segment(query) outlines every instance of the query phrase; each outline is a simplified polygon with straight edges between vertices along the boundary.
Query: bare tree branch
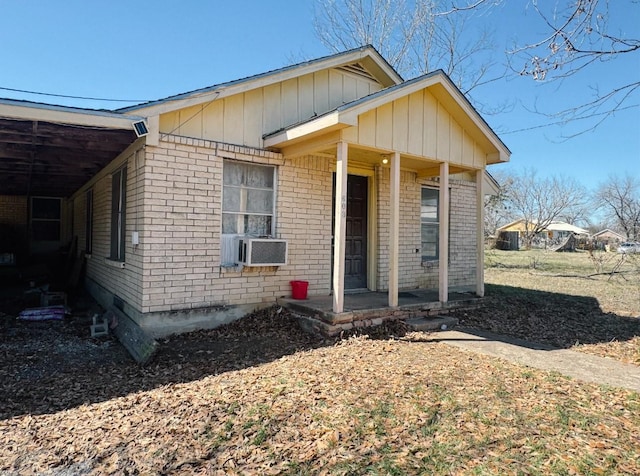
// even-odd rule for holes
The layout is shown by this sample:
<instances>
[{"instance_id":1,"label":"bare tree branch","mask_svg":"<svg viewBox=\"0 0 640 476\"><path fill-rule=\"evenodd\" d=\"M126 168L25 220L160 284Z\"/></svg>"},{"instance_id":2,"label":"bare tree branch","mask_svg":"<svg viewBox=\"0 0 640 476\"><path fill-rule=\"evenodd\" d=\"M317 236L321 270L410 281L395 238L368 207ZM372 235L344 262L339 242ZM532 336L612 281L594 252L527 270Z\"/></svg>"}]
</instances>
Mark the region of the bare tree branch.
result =
<instances>
[{"instance_id":1,"label":"bare tree branch","mask_svg":"<svg viewBox=\"0 0 640 476\"><path fill-rule=\"evenodd\" d=\"M505 193L505 203L513 218L522 219L524 224L523 238L527 247L531 247L534 238L540 233L546 230L552 221L571 215L573 210L579 209L586 203L587 195L583 187L571 178L561 177L539 178L534 170L527 170L520 174L511 174L509 178L510 184Z\"/></svg>"},{"instance_id":2,"label":"bare tree branch","mask_svg":"<svg viewBox=\"0 0 640 476\"><path fill-rule=\"evenodd\" d=\"M444 70L465 94L480 86L496 80L504 75L504 71L499 71L494 61L490 59L495 47L489 30L484 30L477 37L468 33L473 29L462 11L473 8L463 8L455 15L442 15L438 9L442 2L433 0L316 0L314 27L319 38L332 52L369 44L377 48L381 53L400 74L407 77L413 77L439 69Z\"/></svg>"},{"instance_id":3,"label":"bare tree branch","mask_svg":"<svg viewBox=\"0 0 640 476\"><path fill-rule=\"evenodd\" d=\"M605 182L601 183L594 195L597 204L603 210L613 219L624 232L629 240L640 240L640 179L631 175L619 176L612 175Z\"/></svg>"},{"instance_id":4,"label":"bare tree branch","mask_svg":"<svg viewBox=\"0 0 640 476\"><path fill-rule=\"evenodd\" d=\"M503 78L506 74L493 59L495 48L490 31L476 31L478 17L489 18L495 7L507 4L503 0L315 0L315 28L320 40L334 52L372 43L401 74L411 77L438 69L444 70L468 97L479 87ZM539 82L563 81L577 75L584 75L598 63L640 53L640 39L636 28L625 34L618 26L610 24L612 20L609 0L529 0L523 9L531 7L547 32L539 38L530 38L506 51L507 69L518 75L530 77ZM635 98L640 85L637 70L630 69L628 77L619 77L619 85L605 90L594 89L594 96L583 103L558 111L538 113L554 121L541 127L590 121L581 131L561 137L566 140L595 129L616 113L639 105ZM639 14L640 3L636 0L619 1L616 6L627 10L628 15ZM472 97L475 106L485 114L496 113L485 108Z\"/></svg>"},{"instance_id":5,"label":"bare tree branch","mask_svg":"<svg viewBox=\"0 0 640 476\"><path fill-rule=\"evenodd\" d=\"M546 80L552 73L556 79L576 74L591 63L640 50L640 38L624 38L608 33L609 5L608 0L575 0L567 3L565 8L547 13L539 5L538 0L532 0L531 4L550 32L546 37L514 48L507 53L524 58L524 66L519 70L519 74L530 76L537 80ZM547 7L550 3L544 2Z\"/></svg>"}]
</instances>

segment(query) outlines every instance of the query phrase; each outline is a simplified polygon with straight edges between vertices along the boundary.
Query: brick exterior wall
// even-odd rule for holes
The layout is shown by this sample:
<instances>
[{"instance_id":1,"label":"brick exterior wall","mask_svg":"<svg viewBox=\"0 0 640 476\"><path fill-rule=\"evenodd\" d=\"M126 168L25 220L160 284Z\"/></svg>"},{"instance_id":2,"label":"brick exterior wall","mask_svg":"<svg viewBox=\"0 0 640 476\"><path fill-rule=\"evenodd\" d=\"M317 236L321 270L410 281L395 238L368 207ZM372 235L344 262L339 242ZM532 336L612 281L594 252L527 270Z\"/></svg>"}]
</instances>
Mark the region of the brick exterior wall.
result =
<instances>
[{"instance_id":1,"label":"brick exterior wall","mask_svg":"<svg viewBox=\"0 0 640 476\"><path fill-rule=\"evenodd\" d=\"M400 232L399 255L399 289L419 288L434 289L438 288L438 261L422 262L421 253L420 215L421 189L423 185L438 188L438 182L419 181L415 173L402 170L400 178ZM450 179L450 230L449 283L450 287L475 287L475 279L477 253L476 234L476 182ZM378 195L377 199L379 223L378 230L378 272L377 276L378 290L388 290L388 257L390 208L389 207L390 185L390 170L378 166L376 173Z\"/></svg>"},{"instance_id":2,"label":"brick exterior wall","mask_svg":"<svg viewBox=\"0 0 640 476\"><path fill-rule=\"evenodd\" d=\"M146 147L144 181L145 195L141 211L140 243L144 271L142 277L143 298L141 313L257 302L274 302L277 297L290 295L290 280L301 279L309 281L309 293L329 292L330 270L331 173L327 159L306 157L286 162L279 154L249 148L168 135L159 147ZM289 265L281 267L223 267L220 256L222 201L222 175L224 158L277 166L276 236L289 241Z\"/></svg>"},{"instance_id":3,"label":"brick exterior wall","mask_svg":"<svg viewBox=\"0 0 640 476\"><path fill-rule=\"evenodd\" d=\"M451 190L450 223L450 253L449 286L468 287L475 289L477 260L478 250L476 236L477 224L476 201L476 186L475 182L459 180L450 180Z\"/></svg>"},{"instance_id":4,"label":"brick exterior wall","mask_svg":"<svg viewBox=\"0 0 640 476\"><path fill-rule=\"evenodd\" d=\"M274 303L278 297L291 295L290 280L309 280L309 295L328 294L331 289L332 158L310 156L287 160L277 153L205 140L165 135L158 146L133 145L74 196L74 232L78 237L79 248L84 248L85 191L93 188L93 253L87 264L87 277L103 289L125 301L130 315L166 313L257 303ZM220 251L222 218L223 164L225 159L277 166L276 207L276 237L289 241L288 265L279 267L230 267L222 265ZM400 288L436 288L438 281L437 263L427 266L421 262L420 243L420 183L413 172L403 171L401 177ZM473 285L475 280L475 183L452 180L450 285ZM123 165L127 166L126 263L123 268L108 260L110 243L111 174ZM377 290L386 290L388 286L389 200L389 169L377 167L374 175L377 206L377 268ZM130 240L133 231L138 231L140 243L135 247Z\"/></svg>"},{"instance_id":5,"label":"brick exterior wall","mask_svg":"<svg viewBox=\"0 0 640 476\"><path fill-rule=\"evenodd\" d=\"M13 253L16 255L26 255L28 251L28 239L27 235L28 225L27 223L28 219L27 196L14 196L0 195L0 253Z\"/></svg>"},{"instance_id":6,"label":"brick exterior wall","mask_svg":"<svg viewBox=\"0 0 640 476\"><path fill-rule=\"evenodd\" d=\"M86 191L93 188L93 248L91 256L87 258L86 273L88 280L126 303L130 308L139 312L142 305L142 259L141 250L131 244L131 233L135 228L140 215L140 206L143 189L142 175L145 153L140 140L131 146L73 195L73 234L78 237L78 252L83 253L85 249L85 233ZM112 173L125 166L127 167L126 201L126 215L125 266L109 260L111 241L111 205ZM112 300L101 300L102 304L108 306L112 304Z\"/></svg>"},{"instance_id":7,"label":"brick exterior wall","mask_svg":"<svg viewBox=\"0 0 640 476\"><path fill-rule=\"evenodd\" d=\"M28 217L27 200L27 196L16 196L0 195L0 224L15 225L26 225Z\"/></svg>"}]
</instances>

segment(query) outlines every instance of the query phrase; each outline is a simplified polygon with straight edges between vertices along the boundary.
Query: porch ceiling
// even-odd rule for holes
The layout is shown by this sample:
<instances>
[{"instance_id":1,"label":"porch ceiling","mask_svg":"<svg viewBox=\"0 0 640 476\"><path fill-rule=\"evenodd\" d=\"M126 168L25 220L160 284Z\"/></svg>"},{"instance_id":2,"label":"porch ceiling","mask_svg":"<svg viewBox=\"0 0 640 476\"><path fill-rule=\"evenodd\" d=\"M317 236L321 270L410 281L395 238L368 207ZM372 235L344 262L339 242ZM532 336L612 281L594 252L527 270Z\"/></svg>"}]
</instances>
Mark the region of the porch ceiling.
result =
<instances>
[{"instance_id":1,"label":"porch ceiling","mask_svg":"<svg viewBox=\"0 0 640 476\"><path fill-rule=\"evenodd\" d=\"M400 154L401 169L416 172L420 178L438 177L440 173L440 163L436 159L431 160L404 154ZM371 149L349 144L348 153L349 164L358 164L381 165L384 167L390 167L382 162L385 157L390 158L393 153L389 151ZM333 145L317 152L320 155L335 158L337 154L336 146ZM460 173L474 170L462 166L450 165L450 174Z\"/></svg>"},{"instance_id":2,"label":"porch ceiling","mask_svg":"<svg viewBox=\"0 0 640 476\"><path fill-rule=\"evenodd\" d=\"M131 128L125 129L95 127L84 125L72 125L33 120L27 120L0 118L0 193L10 195L36 195L62 197L69 197L101 169L114 159L138 138Z\"/></svg>"}]
</instances>

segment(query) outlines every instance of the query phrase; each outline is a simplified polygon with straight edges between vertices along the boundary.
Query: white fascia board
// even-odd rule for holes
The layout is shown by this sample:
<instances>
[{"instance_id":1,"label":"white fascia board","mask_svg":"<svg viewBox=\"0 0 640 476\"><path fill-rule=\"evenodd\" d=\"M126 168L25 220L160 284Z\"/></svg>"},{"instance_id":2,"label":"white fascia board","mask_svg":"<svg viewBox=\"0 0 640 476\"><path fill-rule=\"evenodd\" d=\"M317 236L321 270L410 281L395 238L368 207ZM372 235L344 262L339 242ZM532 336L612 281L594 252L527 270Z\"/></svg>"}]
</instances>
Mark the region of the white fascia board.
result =
<instances>
[{"instance_id":1,"label":"white fascia board","mask_svg":"<svg viewBox=\"0 0 640 476\"><path fill-rule=\"evenodd\" d=\"M133 112L147 116L156 116L181 109L208 103L218 99L222 96L225 88L221 87L220 88L200 93L192 93L194 94L183 98L162 100L158 103L134 109ZM125 114L129 114L129 111L122 113Z\"/></svg>"},{"instance_id":2,"label":"white fascia board","mask_svg":"<svg viewBox=\"0 0 640 476\"><path fill-rule=\"evenodd\" d=\"M500 186L495 179L491 175L490 173L483 169L483 179L484 183L483 187L484 189L485 195L490 195L495 196L499 195L500 191Z\"/></svg>"},{"instance_id":3,"label":"white fascia board","mask_svg":"<svg viewBox=\"0 0 640 476\"><path fill-rule=\"evenodd\" d=\"M337 111L322 116L318 118L280 132L264 139L264 148L276 147L285 142L300 138L321 130L336 126L342 123L340 115ZM344 124L346 127L353 124Z\"/></svg>"},{"instance_id":4,"label":"white fascia board","mask_svg":"<svg viewBox=\"0 0 640 476\"><path fill-rule=\"evenodd\" d=\"M133 122L144 120L144 118L139 116L126 116L122 114L62 107L39 104L8 104L4 102L0 104L0 117L19 120L26 120L47 122L92 127L99 127L117 129L131 129Z\"/></svg>"},{"instance_id":5,"label":"white fascia board","mask_svg":"<svg viewBox=\"0 0 640 476\"><path fill-rule=\"evenodd\" d=\"M346 55L336 55L319 62L310 61L310 63L284 69L271 74L265 73L256 76L224 83L202 92L195 92L182 98L161 100L157 103L130 110L137 113L142 113L146 115L157 115L192 106L209 102L226 97L291 79L322 70L334 68L352 63L369 57L391 78L395 81L401 81L396 72L392 70L384 60L371 49L367 48L363 50L358 50Z\"/></svg>"},{"instance_id":6,"label":"white fascia board","mask_svg":"<svg viewBox=\"0 0 640 476\"><path fill-rule=\"evenodd\" d=\"M436 73L427 75L424 79L416 81L404 87L400 86L385 94L384 92L381 94L350 107L347 105L341 112L341 122L345 122L350 124L357 123L357 117L362 114L390 102L436 84L442 85L463 111L487 138L495 148L497 152L489 156L487 162L489 164L493 163L508 162L510 157L510 152L493 131L479 115L477 111L471 107L467 100L457 88L453 87L440 71Z\"/></svg>"},{"instance_id":7,"label":"white fascia board","mask_svg":"<svg viewBox=\"0 0 640 476\"><path fill-rule=\"evenodd\" d=\"M494 146L497 150L497 154L491 154L492 157L488 157L487 163L508 162L510 157L511 153L502 142L496 134L481 117L477 111L472 107L464 95L448 81L440 81L441 85L445 88L467 115Z\"/></svg>"},{"instance_id":8,"label":"white fascia board","mask_svg":"<svg viewBox=\"0 0 640 476\"><path fill-rule=\"evenodd\" d=\"M390 92L381 94L350 107L347 105L341 112L341 118L345 121L356 125L358 116L371 110L381 106L402 97L407 96L415 92L428 87L439 80L435 77L428 77L421 81L417 81L405 87L399 87Z\"/></svg>"}]
</instances>

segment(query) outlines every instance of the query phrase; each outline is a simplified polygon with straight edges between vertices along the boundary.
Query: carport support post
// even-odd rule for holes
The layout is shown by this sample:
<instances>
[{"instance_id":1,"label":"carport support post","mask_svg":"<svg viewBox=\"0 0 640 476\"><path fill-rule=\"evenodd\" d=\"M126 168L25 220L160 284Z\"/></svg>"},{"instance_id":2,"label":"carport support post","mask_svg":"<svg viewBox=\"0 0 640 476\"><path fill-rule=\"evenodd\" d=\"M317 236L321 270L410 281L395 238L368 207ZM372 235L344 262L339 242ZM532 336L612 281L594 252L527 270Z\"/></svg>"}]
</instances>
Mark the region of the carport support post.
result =
<instances>
[{"instance_id":1,"label":"carport support post","mask_svg":"<svg viewBox=\"0 0 640 476\"><path fill-rule=\"evenodd\" d=\"M479 298L484 296L484 192L483 188L485 172L481 169L476 172L476 196L477 204L476 215L477 225L476 229L477 249L476 278L476 294Z\"/></svg>"},{"instance_id":2,"label":"carport support post","mask_svg":"<svg viewBox=\"0 0 640 476\"><path fill-rule=\"evenodd\" d=\"M344 310L344 282L345 260L346 228L347 198L348 148L348 144L341 140L337 145L336 174L335 197L334 224L333 288L333 313L342 313Z\"/></svg>"},{"instance_id":3,"label":"carport support post","mask_svg":"<svg viewBox=\"0 0 640 476\"><path fill-rule=\"evenodd\" d=\"M400 203L400 154L396 151L391 159L390 182L390 224L389 263L389 291L388 301L389 307L398 307L398 278L399 248L399 225Z\"/></svg>"},{"instance_id":4,"label":"carport support post","mask_svg":"<svg viewBox=\"0 0 640 476\"><path fill-rule=\"evenodd\" d=\"M439 226L439 301L443 303L448 302L448 280L449 236L449 199L450 195L449 188L449 165L446 161L440 164L440 172L439 181L440 185L439 194L439 208L438 212Z\"/></svg>"}]
</instances>

